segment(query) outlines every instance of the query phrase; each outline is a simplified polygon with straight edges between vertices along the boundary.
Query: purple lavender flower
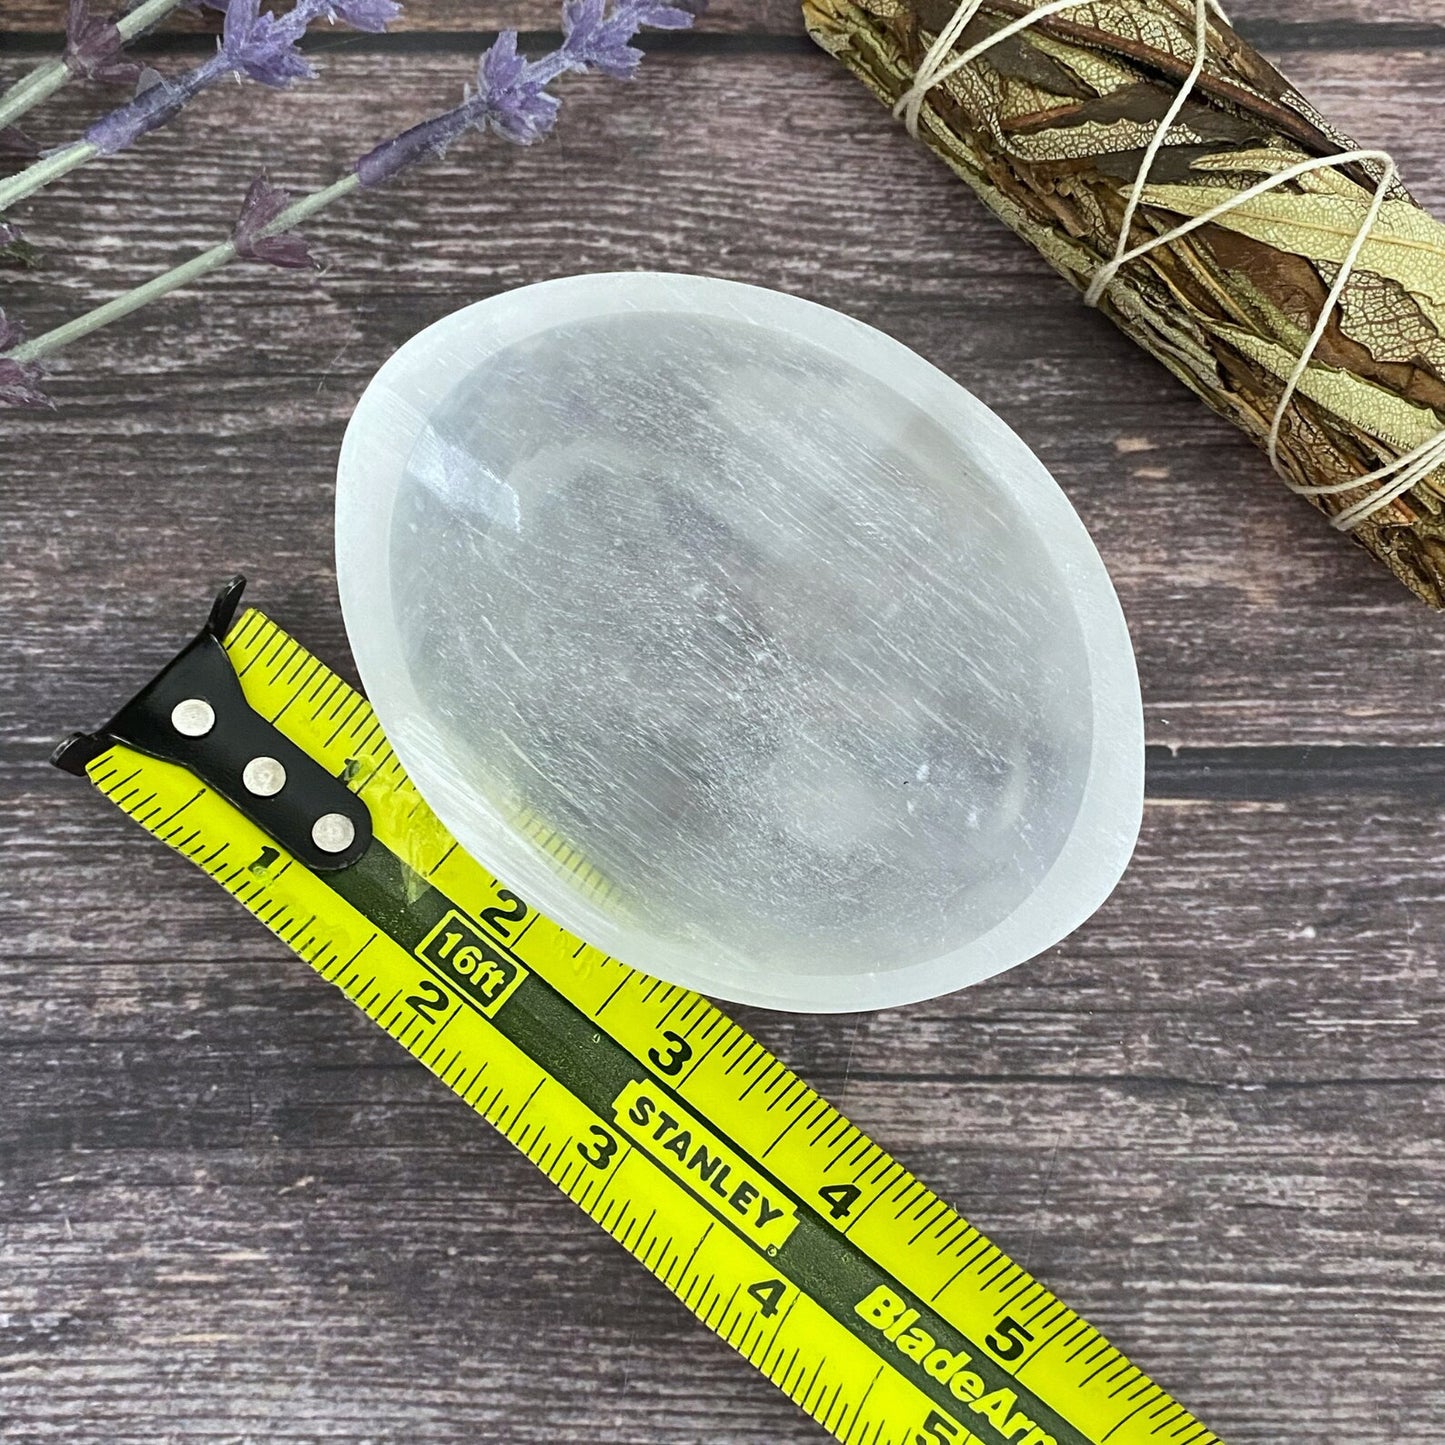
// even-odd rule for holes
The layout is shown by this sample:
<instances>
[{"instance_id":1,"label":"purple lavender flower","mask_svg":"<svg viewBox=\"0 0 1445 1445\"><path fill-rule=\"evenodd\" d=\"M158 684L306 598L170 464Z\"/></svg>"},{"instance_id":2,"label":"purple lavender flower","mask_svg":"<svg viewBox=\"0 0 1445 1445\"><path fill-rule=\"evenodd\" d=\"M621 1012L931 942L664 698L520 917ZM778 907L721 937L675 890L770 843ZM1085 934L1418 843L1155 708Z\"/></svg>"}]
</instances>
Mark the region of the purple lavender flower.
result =
<instances>
[{"instance_id":1,"label":"purple lavender flower","mask_svg":"<svg viewBox=\"0 0 1445 1445\"><path fill-rule=\"evenodd\" d=\"M180 77L162 80L138 93L131 102L110 113L88 129L83 139L104 154L112 154L129 146L139 137L169 122L194 95L225 78L238 77L281 89L296 80L313 78L316 72L298 47L309 26L318 19L341 20L361 30L380 31L401 11L395 0L297 0L291 10L280 16L259 10L259 0L227 0L219 48L214 56Z\"/></svg>"},{"instance_id":2,"label":"purple lavender flower","mask_svg":"<svg viewBox=\"0 0 1445 1445\"><path fill-rule=\"evenodd\" d=\"M334 23L339 21L357 30L374 33L384 32L389 24L399 17L402 6L395 0L332 0L331 5L321 7L321 17Z\"/></svg>"},{"instance_id":3,"label":"purple lavender flower","mask_svg":"<svg viewBox=\"0 0 1445 1445\"><path fill-rule=\"evenodd\" d=\"M286 191L271 184L264 174L252 181L232 234L237 256L292 269L313 268L316 264L303 238L291 231L265 237L259 233L290 205L291 198Z\"/></svg>"},{"instance_id":4,"label":"purple lavender flower","mask_svg":"<svg viewBox=\"0 0 1445 1445\"><path fill-rule=\"evenodd\" d=\"M616 5L609 16L606 12L606 0L565 0L562 21L564 40L562 50L578 68L594 70L616 78L632 78L643 57L643 52L629 43L642 26L660 29L680 29L690 27L694 17L690 10L655 0L626 0Z\"/></svg>"},{"instance_id":5,"label":"purple lavender flower","mask_svg":"<svg viewBox=\"0 0 1445 1445\"><path fill-rule=\"evenodd\" d=\"M44 393L39 384L41 372L36 364L17 362L4 354L23 340L23 330L18 323L12 322L0 309L0 406L43 408L54 408L54 401Z\"/></svg>"},{"instance_id":6,"label":"purple lavender flower","mask_svg":"<svg viewBox=\"0 0 1445 1445\"><path fill-rule=\"evenodd\" d=\"M362 186L379 186L413 164L442 156L453 142L469 130L490 131L515 144L529 145L544 138L555 125L560 103L547 88L564 73L594 71L624 79L633 77L643 53L629 43L643 26L672 29L689 27L706 0L698 0L695 9L653 0L616 0L609 13L606 0L566 0L563 11L563 45L533 62L518 55L516 31L503 31L481 58L477 73L477 90L460 105L381 143L357 162L355 169Z\"/></svg>"},{"instance_id":7,"label":"purple lavender flower","mask_svg":"<svg viewBox=\"0 0 1445 1445\"><path fill-rule=\"evenodd\" d=\"M490 127L509 141L523 145L535 143L549 133L555 124L561 102L545 90L551 78L517 53L517 32L505 30L483 55L478 65L476 98L460 109L476 112L468 122L481 130Z\"/></svg>"},{"instance_id":8,"label":"purple lavender flower","mask_svg":"<svg viewBox=\"0 0 1445 1445\"><path fill-rule=\"evenodd\" d=\"M219 50L214 62L224 68L224 74L247 78L272 87L283 88L294 80L314 78L315 70L298 50L298 43L312 17L324 7L313 0L301 0L281 17L259 10L259 0L231 0L225 13Z\"/></svg>"},{"instance_id":9,"label":"purple lavender flower","mask_svg":"<svg viewBox=\"0 0 1445 1445\"><path fill-rule=\"evenodd\" d=\"M184 106L190 98L226 73L213 59L175 80L159 78L139 91L130 102L115 109L90 126L82 139L102 154L113 154L124 149L145 134L169 122Z\"/></svg>"},{"instance_id":10,"label":"purple lavender flower","mask_svg":"<svg viewBox=\"0 0 1445 1445\"><path fill-rule=\"evenodd\" d=\"M114 21L91 14L87 0L69 0L66 25L67 43L63 61L72 74L105 83L134 84L141 74L141 65L123 57L125 41Z\"/></svg>"}]
</instances>

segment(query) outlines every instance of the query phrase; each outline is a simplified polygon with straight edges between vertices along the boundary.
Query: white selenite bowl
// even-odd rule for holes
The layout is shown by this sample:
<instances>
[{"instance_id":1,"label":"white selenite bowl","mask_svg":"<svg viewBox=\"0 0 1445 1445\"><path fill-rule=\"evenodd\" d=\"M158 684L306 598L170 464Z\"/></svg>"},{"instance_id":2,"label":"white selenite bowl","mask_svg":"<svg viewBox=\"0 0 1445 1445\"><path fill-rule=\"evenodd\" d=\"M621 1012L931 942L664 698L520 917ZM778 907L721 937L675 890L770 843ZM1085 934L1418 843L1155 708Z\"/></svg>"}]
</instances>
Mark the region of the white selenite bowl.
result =
<instances>
[{"instance_id":1,"label":"white selenite bowl","mask_svg":"<svg viewBox=\"0 0 1445 1445\"><path fill-rule=\"evenodd\" d=\"M948 992L1022 962L1064 937L1101 906L1128 863L1142 815L1143 741L1139 685L1125 622L1102 561L1064 494L1022 440L965 389L886 334L808 301L747 285L692 276L629 273L580 276L517 289L450 314L405 344L371 381L347 429L339 465L336 560L345 621L361 675L390 741L428 802L465 848L541 911L587 941L642 970L723 998L803 1012L895 1006Z\"/></svg>"}]
</instances>

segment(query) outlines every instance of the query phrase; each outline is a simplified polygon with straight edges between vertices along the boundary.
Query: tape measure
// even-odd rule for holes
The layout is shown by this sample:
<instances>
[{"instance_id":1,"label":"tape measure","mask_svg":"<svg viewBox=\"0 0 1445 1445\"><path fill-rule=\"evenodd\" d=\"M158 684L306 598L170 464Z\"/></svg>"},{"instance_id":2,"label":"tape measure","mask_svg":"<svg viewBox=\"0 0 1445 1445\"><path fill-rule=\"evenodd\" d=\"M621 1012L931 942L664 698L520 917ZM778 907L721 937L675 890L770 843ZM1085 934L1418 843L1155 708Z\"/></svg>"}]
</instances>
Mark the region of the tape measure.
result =
<instances>
[{"instance_id":1,"label":"tape measure","mask_svg":"<svg viewBox=\"0 0 1445 1445\"><path fill-rule=\"evenodd\" d=\"M460 849L411 784L364 699L256 609L237 617L243 578L223 589L202 632L101 731L62 742L54 762L89 780L148 831L199 865L510 1141L693 1312L840 1441L861 1445L1207 1445L1218 1439L1117 1350L701 996L635 972L550 923Z\"/></svg>"}]
</instances>

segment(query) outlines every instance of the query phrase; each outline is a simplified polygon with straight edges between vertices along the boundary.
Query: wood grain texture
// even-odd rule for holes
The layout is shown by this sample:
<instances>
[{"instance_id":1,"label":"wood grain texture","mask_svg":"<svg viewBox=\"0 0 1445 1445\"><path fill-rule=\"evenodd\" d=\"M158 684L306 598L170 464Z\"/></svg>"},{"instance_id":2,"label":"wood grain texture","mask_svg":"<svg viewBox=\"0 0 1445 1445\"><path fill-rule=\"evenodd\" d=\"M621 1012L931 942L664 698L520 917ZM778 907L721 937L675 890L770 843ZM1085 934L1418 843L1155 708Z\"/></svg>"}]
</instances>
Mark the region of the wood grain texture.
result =
<instances>
[{"instance_id":1,"label":"wood grain texture","mask_svg":"<svg viewBox=\"0 0 1445 1445\"><path fill-rule=\"evenodd\" d=\"M0 616L0 1438L25 1442L614 1442L619 1445L818 1441L821 1432L704 1330L502 1142L213 886L42 760L58 734L98 722L193 630L213 583L237 567L252 572L254 599L340 671L350 672L330 564L331 477L339 435L363 383L396 345L436 316L505 287L573 271L646 266L724 274L812 296L888 329L980 393L1041 452L1084 515L1115 575L1140 654L1156 767L1140 855L1117 895L1074 939L1014 973L936 1003L852 1019L742 1013L759 1037L1174 1390L1232 1445L1425 1445L1444 1433L1445 981L1442 977L1441 626L1271 479L1255 452L1093 316L824 58L795 47L702 46L652 57L636 87L573 86L556 142L525 153L479 144L310 228L330 267L317 279L237 267L77 349L63 361L57 414L3 418ZM456 94L474 49L447 41L425 51L336 50L324 85L273 98L227 87L138 150L41 196L23 217L50 259L39 273L0 273L2 300L38 329L125 287L223 231L258 166L296 187L320 182L377 136ZM1421 197L1445 206L1441 52L1345 49L1329 27L1282 62L1351 131L1395 147ZM1301 4L1273 15L1431 22L1434 2ZM80 93L45 111L37 131L58 140L86 114ZM3 24L34 30L47 8L5 0Z\"/></svg>"},{"instance_id":2,"label":"wood grain texture","mask_svg":"<svg viewBox=\"0 0 1445 1445\"><path fill-rule=\"evenodd\" d=\"M52 602L57 573L111 606L152 609L143 637L228 570L248 566L326 589L303 614L283 614L332 658L343 644L330 592L329 487L341 428L365 381L395 346L432 319L498 289L573 271L655 266L733 276L810 296L884 327L975 390L1041 452L1090 526L1118 583L1140 655L1152 742L1180 746L1355 742L1437 743L1445 630L1275 479L1255 451L1080 304L1074 294L819 55L658 56L633 88L576 83L557 140L527 153L477 142L403 185L339 208L309 228L330 265L319 281L237 266L61 356L58 415L7 418L16 502L0 524L17 561L29 650L55 659L75 622ZM378 135L454 95L466 62L444 55L335 57L327 85L270 97L227 86L136 150L44 192L21 216L51 259L45 270L8 280L8 305L37 331L141 279L223 233L257 168L298 189L323 182ZM1308 53L1285 57L1347 127L1394 147L1421 197L1445 204L1445 113L1412 102L1438 82L1444 60L1404 53L1364 69L1350 56ZM29 721L47 736L87 715L83 677L64 676ZM170 527L171 572L147 555L158 517ZM67 237L96 238L69 255ZM57 476L55 448L71 459Z\"/></svg>"},{"instance_id":3,"label":"wood grain texture","mask_svg":"<svg viewBox=\"0 0 1445 1445\"><path fill-rule=\"evenodd\" d=\"M1250 0L1228 8L1233 18L1264 27L1298 26L1314 32L1314 43L1336 45L1341 41L1340 27L1380 29L1405 26L1427 39L1437 30L1445 41L1445 27L1436 0ZM405 11L394 30L412 33L475 33L506 26L522 29L555 29L561 0L404 0ZM792 0L710 0L703 24L705 30L728 33L803 34L797 6ZM54 35L62 29L65 0L7 0L0 12L0 34ZM173 33L201 33L215 28L215 18L204 14L168 18L164 30ZM1370 43L1356 32L1351 38L1354 44Z\"/></svg>"},{"instance_id":4,"label":"wood grain texture","mask_svg":"<svg viewBox=\"0 0 1445 1445\"><path fill-rule=\"evenodd\" d=\"M23 848L6 879L28 902L0 991L7 1065L0 1309L6 1314L8 1438L515 1441L810 1441L819 1433L715 1342L505 1145L211 886L59 775L40 774L14 791L5 840ZM1437 808L1159 804L1151 806L1136 867L1107 909L1051 957L945 1001L856 1019L745 1015L756 1034L1164 1379L1232 1444L1436 1441L1445 1400L1436 1366L1445 1323L1438 1202L1445 1171L1444 982L1434 946L1445 920L1435 874L1445 837ZM57 862L84 868L57 891Z\"/></svg>"}]
</instances>

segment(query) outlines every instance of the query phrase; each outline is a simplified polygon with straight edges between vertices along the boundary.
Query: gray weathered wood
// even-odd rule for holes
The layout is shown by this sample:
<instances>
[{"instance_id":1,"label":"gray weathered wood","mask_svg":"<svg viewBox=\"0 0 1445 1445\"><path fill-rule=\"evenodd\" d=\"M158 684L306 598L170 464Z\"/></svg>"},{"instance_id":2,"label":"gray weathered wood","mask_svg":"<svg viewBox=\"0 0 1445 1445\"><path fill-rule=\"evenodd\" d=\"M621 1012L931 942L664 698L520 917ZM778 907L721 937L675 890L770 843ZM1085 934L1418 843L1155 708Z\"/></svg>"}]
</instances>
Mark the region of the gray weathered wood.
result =
<instances>
[{"instance_id":1,"label":"gray weathered wood","mask_svg":"<svg viewBox=\"0 0 1445 1445\"><path fill-rule=\"evenodd\" d=\"M255 600L346 673L330 560L331 468L358 390L393 347L434 317L497 289L574 270L650 266L721 273L810 295L887 328L979 392L1038 448L1073 497L1115 573L1140 653L1151 741L1183 750L1156 770L1140 855L1117 895L1081 933L1036 963L944 1001L857 1019L745 1014L757 1035L1149 1368L1233 1445L1425 1445L1444 1431L1445 996L1439 781L1414 795L1387 771L1440 735L1445 628L1280 489L1256 454L1079 303L820 55L770 43L685 46L651 58L636 86L573 85L557 140L526 154L476 142L392 192L363 197L310 228L330 267L319 279L238 267L78 348L59 367L57 414L0 420L0 860L0 1436L14 1441L745 1442L817 1441L822 1433L703 1329L493 1134L207 881L42 760L59 733L98 722L194 629L213 583L236 567L252 572ZM227 87L133 153L57 186L22 217L50 259L30 277L0 272L0 302L39 329L123 287L222 232L257 167L293 185L319 184L379 134L456 95L475 47L442 38L424 53L338 48L322 85L278 97ZM1281 61L1343 126L1397 149L1420 195L1445 207L1444 54L1325 27ZM1268 9L1284 20L1437 21L1435 0L1294 0ZM734 6L709 21L734 28L791 27L790 6ZM87 114L81 91L38 117L41 138L59 140ZM34 32L59 7L6 2L0 25ZM416 4L412 22L459 29L462 9ZM1331 753L1303 743L1353 743L1336 798Z\"/></svg>"},{"instance_id":2,"label":"gray weathered wood","mask_svg":"<svg viewBox=\"0 0 1445 1445\"><path fill-rule=\"evenodd\" d=\"M130 610L150 605L153 628L230 567L268 562L270 586L322 585L329 568L328 486L341 427L365 380L397 344L434 317L498 289L570 271L649 266L729 275L813 296L890 330L978 392L1041 451L1092 528L1120 587L1141 657L1152 742L1180 745L1437 742L1445 628L1276 481L1257 452L1117 336L821 55L657 56L632 88L576 82L556 141L527 152L476 141L402 185L341 206L309 228L331 267L320 280L237 266L59 358L59 415L7 418L16 501L4 525L21 559L28 636L54 658L74 620L56 607L40 563L94 575L94 594ZM35 331L89 306L224 232L255 170L299 187L319 184L376 136L454 94L466 63L450 56L334 57L326 85L271 97L228 86L129 154L87 169L38 197L21 218L53 257L45 270L8 281L8 303ZM1445 204L1445 114L1410 101L1438 82L1445 58L1402 53L1367 69L1343 54L1295 54L1288 60L1345 126L1395 148L1422 198ZM83 678L59 678L30 724L48 732L75 723ZM295 620L333 657L342 643L328 584ZM137 582L157 517L171 525L166 588ZM74 459L57 478L52 446ZM64 529L53 525L56 505L74 510Z\"/></svg>"},{"instance_id":3,"label":"gray weathered wood","mask_svg":"<svg viewBox=\"0 0 1445 1445\"><path fill-rule=\"evenodd\" d=\"M1339 27L1350 27L1354 46L1369 42L1360 30L1407 26L1417 37L1415 43L1430 40L1436 30L1445 41L1445 30L1436 0L1247 0L1226 8L1234 21L1244 27L1302 26L1311 36L1311 43L1338 46L1344 38ZM405 0L404 13L393 28L399 32L479 32L503 26L525 29L556 28L561 0ZM707 31L802 34L798 8L791 0L710 0L703 24ZM54 34L62 28L65 0L7 0L0 17L0 36L8 32L30 35ZM215 16L204 14L197 16L178 15L167 20L162 30L169 34L215 30Z\"/></svg>"},{"instance_id":4,"label":"gray weathered wood","mask_svg":"<svg viewBox=\"0 0 1445 1445\"><path fill-rule=\"evenodd\" d=\"M37 774L11 791L8 882L27 908L0 992L6 1031L3 1306L12 1358L4 1397L16 1439L165 1438L698 1441L819 1438L481 1124L205 881L59 775ZM1445 922L1436 876L1445 836L1436 807L1188 805L1152 804L1137 865L1106 910L1050 958L940 1002L855 1020L746 1014L758 1035L1165 1380L1232 1443L1438 1440L1445 1248L1438 1233L1445 993L1436 945ZM85 869L57 886L66 861Z\"/></svg>"}]
</instances>

